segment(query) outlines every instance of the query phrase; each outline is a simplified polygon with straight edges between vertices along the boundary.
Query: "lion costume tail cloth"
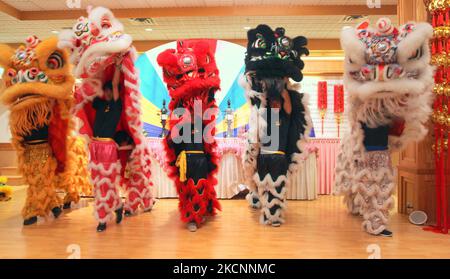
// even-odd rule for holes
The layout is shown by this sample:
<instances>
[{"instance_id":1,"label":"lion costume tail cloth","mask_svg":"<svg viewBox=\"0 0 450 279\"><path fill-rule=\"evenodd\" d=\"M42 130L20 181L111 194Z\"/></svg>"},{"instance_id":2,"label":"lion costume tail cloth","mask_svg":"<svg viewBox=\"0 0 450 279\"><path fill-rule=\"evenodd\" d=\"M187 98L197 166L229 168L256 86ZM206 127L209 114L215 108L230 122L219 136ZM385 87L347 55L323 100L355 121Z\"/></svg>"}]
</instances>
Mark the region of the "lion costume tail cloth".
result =
<instances>
[{"instance_id":1,"label":"lion costume tail cloth","mask_svg":"<svg viewBox=\"0 0 450 279\"><path fill-rule=\"evenodd\" d=\"M46 216L52 211L56 217L61 213L59 208L62 203L55 190L60 189L68 193L64 199L65 206L70 206L70 202L78 202L82 191L89 195L90 189L89 181L79 176L88 166L76 163L86 154L79 153L73 145L76 137L74 133L74 124L70 116L70 111L73 101L72 91L74 82L74 78L70 75L70 67L68 54L62 49L57 47L57 38L52 38L42 41L34 36L27 38L26 44L14 50L5 45L0 45L0 65L5 69L3 77L5 88L1 95L1 100L10 110L10 126L12 137L12 142L18 154L18 167L28 185L27 197L23 211L23 219L35 222L37 216Z\"/></svg>"},{"instance_id":2,"label":"lion costume tail cloth","mask_svg":"<svg viewBox=\"0 0 450 279\"><path fill-rule=\"evenodd\" d=\"M277 226L285 222L284 213L286 208L287 186L289 175L296 171L308 155L305 146L312 124L309 111L307 95L298 92L299 86L286 82L286 78L290 78L297 82L301 81L303 77L301 71L304 66L301 56L310 54L305 46L307 42L306 38L301 36L293 39L286 36L284 28L277 28L274 32L268 25L260 25L253 29L248 31L248 43L245 61L246 65L245 75L241 81L241 86L245 89L248 102L251 108L246 150L243 161L245 173L250 190L247 199L252 207L261 210L260 223ZM274 94L280 101L281 93L286 89L291 100L292 110L290 114L280 108L279 112L271 106L270 101ZM267 91L271 84L275 84L275 90ZM269 143L266 137L270 137Z\"/></svg>"},{"instance_id":3,"label":"lion costume tail cloth","mask_svg":"<svg viewBox=\"0 0 450 279\"><path fill-rule=\"evenodd\" d=\"M60 35L59 47L71 49L71 60L75 67L74 72L76 77L83 80L76 90L76 102L75 111L81 122L80 132L92 138L96 112L93 107L93 102L96 97L103 98L102 84L111 80L115 70L115 63L116 59L121 59L120 97L123 107L118 126L115 131L125 133L132 139L133 144L131 150L118 151L117 144L113 141L106 142L96 138L90 142L90 151L91 159L90 166L92 179L95 189L95 215L100 223L104 223L112 217L112 212L122 207L122 204L117 186L122 183L126 192L126 200L124 209L132 214L140 208L145 211L150 211L154 203L151 191L150 170L150 155L142 131L140 100L141 96L139 89L139 74L135 65L136 51L132 44L132 37L124 33L123 26L114 16L110 10L102 7L88 8L88 17L80 17L72 30L64 30ZM118 160L124 156L126 160Z\"/></svg>"},{"instance_id":4,"label":"lion costume tail cloth","mask_svg":"<svg viewBox=\"0 0 450 279\"><path fill-rule=\"evenodd\" d=\"M164 140L168 175L175 183L179 197L179 207L182 221L199 225L204 221L205 215L216 215L216 210L221 208L214 188L217 184L216 176L219 158L216 152L215 129L215 123L217 108L214 95L220 87L220 81L214 55L214 41L200 40L177 41L177 50L171 48L158 55L158 63L163 69L163 75L171 97L169 108L171 112L169 119L169 125L170 131Z\"/></svg>"},{"instance_id":5,"label":"lion costume tail cloth","mask_svg":"<svg viewBox=\"0 0 450 279\"><path fill-rule=\"evenodd\" d=\"M344 201L351 213L364 216L363 229L368 233L377 235L385 231L388 223L389 210L395 205L392 195L395 186L390 154L394 150L402 150L409 142L421 140L427 133L425 123L430 116L433 84L433 69L430 63L430 52L428 43L433 34L433 28L427 23L409 23L395 29L388 18L381 18L373 29L367 20L355 28L344 28L341 35L341 43L346 55L344 81L348 95L348 115L350 130L342 142L336 170L335 192L344 196Z\"/></svg>"}]
</instances>

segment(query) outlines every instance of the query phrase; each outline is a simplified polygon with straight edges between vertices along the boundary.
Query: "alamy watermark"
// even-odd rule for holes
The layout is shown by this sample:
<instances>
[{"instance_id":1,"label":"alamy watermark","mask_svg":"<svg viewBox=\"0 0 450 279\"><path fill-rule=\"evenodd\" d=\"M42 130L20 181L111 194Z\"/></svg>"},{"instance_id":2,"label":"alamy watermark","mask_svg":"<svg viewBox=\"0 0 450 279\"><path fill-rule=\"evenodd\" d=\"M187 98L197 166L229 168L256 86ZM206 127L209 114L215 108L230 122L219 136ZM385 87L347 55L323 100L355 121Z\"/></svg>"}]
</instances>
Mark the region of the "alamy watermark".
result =
<instances>
[{"instance_id":1,"label":"alamy watermark","mask_svg":"<svg viewBox=\"0 0 450 279\"><path fill-rule=\"evenodd\" d=\"M367 3L368 8L372 9L377 8L377 9L381 8L381 0L366 0L366 5Z\"/></svg>"},{"instance_id":2,"label":"alamy watermark","mask_svg":"<svg viewBox=\"0 0 450 279\"><path fill-rule=\"evenodd\" d=\"M366 251L368 253L369 253L368 259L381 259L381 247L377 244L371 244L367 246Z\"/></svg>"},{"instance_id":3,"label":"alamy watermark","mask_svg":"<svg viewBox=\"0 0 450 279\"><path fill-rule=\"evenodd\" d=\"M79 245L77 244L71 244L67 246L66 251L70 255L66 258L69 259L81 259L81 249Z\"/></svg>"},{"instance_id":4,"label":"alamy watermark","mask_svg":"<svg viewBox=\"0 0 450 279\"><path fill-rule=\"evenodd\" d=\"M66 0L66 6L70 9L81 9L81 0Z\"/></svg>"},{"instance_id":5,"label":"alamy watermark","mask_svg":"<svg viewBox=\"0 0 450 279\"><path fill-rule=\"evenodd\" d=\"M174 109L171 116L171 121L177 122L170 130L170 137L175 144L188 143L207 143L209 144L214 142L214 137L213 133L216 124L213 120L220 114L220 110L217 108L209 108L204 111L202 101L198 100L195 100L193 106L193 112L183 107ZM280 143L280 129L281 123L279 115L280 115L280 109L271 108L273 109L260 109L259 114L259 118L263 120L268 125L258 125L258 123L249 122L250 131L255 131L259 136L254 140L257 140L269 150L278 150ZM209 124L203 126L204 121L209 122ZM270 124L270 135L267 131ZM253 144L257 142L249 142Z\"/></svg>"}]
</instances>

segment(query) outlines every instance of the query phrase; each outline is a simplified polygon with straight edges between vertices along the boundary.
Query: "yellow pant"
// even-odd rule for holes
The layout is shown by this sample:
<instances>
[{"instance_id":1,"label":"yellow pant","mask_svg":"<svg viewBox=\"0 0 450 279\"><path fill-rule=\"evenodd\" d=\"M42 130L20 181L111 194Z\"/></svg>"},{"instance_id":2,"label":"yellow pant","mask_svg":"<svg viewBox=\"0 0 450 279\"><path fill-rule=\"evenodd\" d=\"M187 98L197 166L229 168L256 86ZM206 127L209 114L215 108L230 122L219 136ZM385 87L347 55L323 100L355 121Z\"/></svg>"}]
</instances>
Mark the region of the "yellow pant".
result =
<instances>
[{"instance_id":1,"label":"yellow pant","mask_svg":"<svg viewBox=\"0 0 450 279\"><path fill-rule=\"evenodd\" d=\"M67 139L68 143L68 147L66 167L64 172L57 175L55 183L57 189L61 189L67 193L64 199L64 203L69 203L71 202L78 203L80 198L80 194L88 195L92 195L92 187L89 179L90 175L87 168L88 162L88 157L84 142L81 138L76 138L71 136Z\"/></svg>"},{"instance_id":2,"label":"yellow pant","mask_svg":"<svg viewBox=\"0 0 450 279\"><path fill-rule=\"evenodd\" d=\"M55 171L57 164L56 160L53 155L50 147L48 143L41 143L43 144L31 145L25 145L23 155L22 153L23 158L19 158L21 164L20 168L28 186L26 201L22 213L24 219L36 216L47 216L53 208L61 205L62 201L57 195L54 185L55 175Z\"/></svg>"}]
</instances>

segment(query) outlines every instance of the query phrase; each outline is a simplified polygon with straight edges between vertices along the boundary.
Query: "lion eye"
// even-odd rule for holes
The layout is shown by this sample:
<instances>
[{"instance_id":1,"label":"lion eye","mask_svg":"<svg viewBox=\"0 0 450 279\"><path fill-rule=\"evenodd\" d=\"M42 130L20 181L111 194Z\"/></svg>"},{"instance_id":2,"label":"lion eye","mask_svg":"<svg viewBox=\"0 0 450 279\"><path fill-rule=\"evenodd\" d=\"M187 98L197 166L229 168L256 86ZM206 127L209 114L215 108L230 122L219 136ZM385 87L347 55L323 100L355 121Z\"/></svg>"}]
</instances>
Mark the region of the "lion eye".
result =
<instances>
[{"instance_id":1,"label":"lion eye","mask_svg":"<svg viewBox=\"0 0 450 279\"><path fill-rule=\"evenodd\" d=\"M64 67L64 61L62 57L61 53L57 52L53 52L55 53L51 54L47 61L47 67L50 69L59 69Z\"/></svg>"},{"instance_id":2,"label":"lion eye","mask_svg":"<svg viewBox=\"0 0 450 279\"><path fill-rule=\"evenodd\" d=\"M82 31L84 26L84 24L82 23L78 23L75 28L77 31Z\"/></svg>"},{"instance_id":3,"label":"lion eye","mask_svg":"<svg viewBox=\"0 0 450 279\"><path fill-rule=\"evenodd\" d=\"M17 74L16 70L12 69L8 69L7 74L9 78L14 78Z\"/></svg>"}]
</instances>

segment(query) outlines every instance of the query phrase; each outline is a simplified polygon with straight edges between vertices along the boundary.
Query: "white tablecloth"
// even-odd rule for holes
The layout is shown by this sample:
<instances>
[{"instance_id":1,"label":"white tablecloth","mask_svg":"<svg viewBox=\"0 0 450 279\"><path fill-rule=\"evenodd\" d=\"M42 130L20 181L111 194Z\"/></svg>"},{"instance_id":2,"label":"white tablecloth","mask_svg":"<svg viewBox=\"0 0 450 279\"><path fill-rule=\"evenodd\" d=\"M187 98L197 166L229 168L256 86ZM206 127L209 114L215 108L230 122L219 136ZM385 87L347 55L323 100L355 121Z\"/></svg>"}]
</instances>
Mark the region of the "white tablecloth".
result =
<instances>
[{"instance_id":1,"label":"white tablecloth","mask_svg":"<svg viewBox=\"0 0 450 279\"><path fill-rule=\"evenodd\" d=\"M218 198L225 199L231 198L244 189L245 189L242 164L238 152L224 152L220 163L217 175L218 183L216 190ZM313 152L305 162L302 168L297 172L295 176L291 177L288 190L288 199L297 200L313 200L317 198L318 191L317 166L316 154ZM154 198L170 198L177 197L176 189L161 166L160 162L154 157L151 162L152 180L154 184L153 189ZM223 140L218 138L218 141Z\"/></svg>"},{"instance_id":2,"label":"white tablecloth","mask_svg":"<svg viewBox=\"0 0 450 279\"><path fill-rule=\"evenodd\" d=\"M318 170L316 153L312 153L305 162L303 167L293 176L290 179L290 181L287 194L287 198L291 200L313 200L317 198L318 192L318 183L317 168Z\"/></svg>"}]
</instances>

